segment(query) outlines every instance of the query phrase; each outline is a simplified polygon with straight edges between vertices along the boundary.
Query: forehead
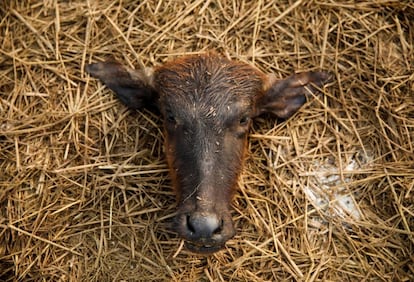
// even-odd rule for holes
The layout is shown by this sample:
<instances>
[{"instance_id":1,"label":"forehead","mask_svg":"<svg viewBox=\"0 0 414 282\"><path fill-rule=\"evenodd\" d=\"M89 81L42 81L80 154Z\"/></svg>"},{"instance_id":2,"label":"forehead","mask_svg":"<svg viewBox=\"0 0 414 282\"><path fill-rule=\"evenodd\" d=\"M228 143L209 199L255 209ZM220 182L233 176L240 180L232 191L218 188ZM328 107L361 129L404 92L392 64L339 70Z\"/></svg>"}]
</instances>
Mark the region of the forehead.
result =
<instances>
[{"instance_id":1,"label":"forehead","mask_svg":"<svg viewBox=\"0 0 414 282\"><path fill-rule=\"evenodd\" d=\"M255 97L261 94L263 86L263 74L255 68L245 63L230 60L213 53L208 54L189 56L171 61L156 69L154 75L154 83L157 90L160 95L161 102L171 105L185 108L186 106L197 107L210 108L211 106L225 109L231 106L235 107L251 105Z\"/></svg>"}]
</instances>

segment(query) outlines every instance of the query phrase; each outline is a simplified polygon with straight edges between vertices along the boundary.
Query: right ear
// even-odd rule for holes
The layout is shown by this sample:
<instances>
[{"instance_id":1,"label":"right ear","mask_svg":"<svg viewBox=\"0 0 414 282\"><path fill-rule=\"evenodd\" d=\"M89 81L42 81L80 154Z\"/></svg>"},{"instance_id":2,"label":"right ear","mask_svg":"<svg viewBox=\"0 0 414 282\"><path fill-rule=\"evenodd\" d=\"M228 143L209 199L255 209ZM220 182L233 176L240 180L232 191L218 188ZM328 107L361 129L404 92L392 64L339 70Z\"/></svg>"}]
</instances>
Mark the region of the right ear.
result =
<instances>
[{"instance_id":1,"label":"right ear","mask_svg":"<svg viewBox=\"0 0 414 282\"><path fill-rule=\"evenodd\" d=\"M260 97L256 103L256 116L265 113L269 113L277 116L277 117L286 119L293 115L306 101L311 94L317 92L317 88L313 86L322 87L323 85L331 80L331 74L324 72L305 72L303 73L295 74L285 79L279 80L275 80L272 75L267 87L264 92L264 95Z\"/></svg>"},{"instance_id":2,"label":"right ear","mask_svg":"<svg viewBox=\"0 0 414 282\"><path fill-rule=\"evenodd\" d=\"M150 106L154 106L158 96L152 85L152 74L147 74L152 71L137 70L131 69L117 62L111 62L101 62L87 65L86 70L90 75L101 80L107 87L114 91L121 102L132 109L139 109Z\"/></svg>"}]
</instances>

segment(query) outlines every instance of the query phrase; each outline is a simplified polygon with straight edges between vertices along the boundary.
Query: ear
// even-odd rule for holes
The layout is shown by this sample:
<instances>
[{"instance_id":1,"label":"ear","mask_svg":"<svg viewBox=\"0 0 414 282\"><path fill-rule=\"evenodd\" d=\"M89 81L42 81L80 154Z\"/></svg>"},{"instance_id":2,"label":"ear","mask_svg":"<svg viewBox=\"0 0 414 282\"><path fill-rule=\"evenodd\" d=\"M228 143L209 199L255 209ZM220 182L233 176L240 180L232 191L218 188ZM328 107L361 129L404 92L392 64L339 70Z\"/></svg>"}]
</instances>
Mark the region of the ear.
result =
<instances>
[{"instance_id":1,"label":"ear","mask_svg":"<svg viewBox=\"0 0 414 282\"><path fill-rule=\"evenodd\" d=\"M152 74L148 74L144 70L136 70L128 68L117 62L101 62L97 63L86 65L86 71L92 76L99 79L109 88L114 91L121 102L132 109L139 109L148 106L154 106L157 96L156 92L152 86Z\"/></svg>"},{"instance_id":2,"label":"ear","mask_svg":"<svg viewBox=\"0 0 414 282\"><path fill-rule=\"evenodd\" d=\"M305 73L295 74L283 80L276 81L272 76L269 76L268 86L263 96L259 97L256 103L256 114L257 116L264 113L270 113L282 118L288 118L294 114L306 101L306 97L317 91L316 87L321 87L330 80L330 75L325 72L303 72Z\"/></svg>"}]
</instances>

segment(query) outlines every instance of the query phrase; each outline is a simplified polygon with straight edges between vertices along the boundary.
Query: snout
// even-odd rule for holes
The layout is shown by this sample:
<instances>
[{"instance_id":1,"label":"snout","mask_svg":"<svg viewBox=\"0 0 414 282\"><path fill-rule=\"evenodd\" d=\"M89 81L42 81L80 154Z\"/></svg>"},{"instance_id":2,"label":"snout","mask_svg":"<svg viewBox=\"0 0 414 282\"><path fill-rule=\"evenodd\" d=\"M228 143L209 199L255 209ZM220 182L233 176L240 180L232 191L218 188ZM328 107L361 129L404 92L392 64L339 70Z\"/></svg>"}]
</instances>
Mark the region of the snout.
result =
<instances>
[{"instance_id":1,"label":"snout","mask_svg":"<svg viewBox=\"0 0 414 282\"><path fill-rule=\"evenodd\" d=\"M220 214L213 212L194 212L190 213L182 213L176 216L177 230L178 234L185 240L186 246L190 251L198 253L212 253L222 249L227 241L234 236L235 232L229 211L222 214Z\"/></svg>"}]
</instances>

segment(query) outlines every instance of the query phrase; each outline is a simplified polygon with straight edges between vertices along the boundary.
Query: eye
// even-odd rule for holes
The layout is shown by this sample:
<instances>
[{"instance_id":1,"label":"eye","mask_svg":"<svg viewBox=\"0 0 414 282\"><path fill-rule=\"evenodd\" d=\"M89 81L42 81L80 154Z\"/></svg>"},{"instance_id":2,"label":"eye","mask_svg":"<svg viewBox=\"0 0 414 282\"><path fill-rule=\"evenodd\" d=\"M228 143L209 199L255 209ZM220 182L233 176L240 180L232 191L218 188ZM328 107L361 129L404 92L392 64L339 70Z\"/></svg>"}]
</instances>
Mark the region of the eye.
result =
<instances>
[{"instance_id":1,"label":"eye","mask_svg":"<svg viewBox=\"0 0 414 282\"><path fill-rule=\"evenodd\" d=\"M169 125L175 125L177 122L175 114L169 109L167 109L169 108L165 109L164 115L165 123Z\"/></svg>"},{"instance_id":2,"label":"eye","mask_svg":"<svg viewBox=\"0 0 414 282\"><path fill-rule=\"evenodd\" d=\"M239 121L240 126L244 126L248 125L248 124L250 120L249 116L242 116Z\"/></svg>"},{"instance_id":3,"label":"eye","mask_svg":"<svg viewBox=\"0 0 414 282\"><path fill-rule=\"evenodd\" d=\"M175 124L176 122L175 116L173 115L171 114L173 113L167 113L166 117L166 121L171 124Z\"/></svg>"}]
</instances>

